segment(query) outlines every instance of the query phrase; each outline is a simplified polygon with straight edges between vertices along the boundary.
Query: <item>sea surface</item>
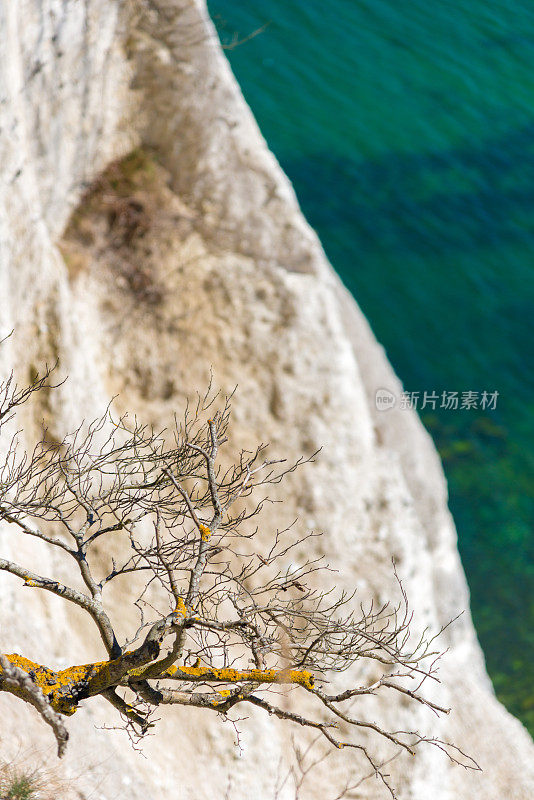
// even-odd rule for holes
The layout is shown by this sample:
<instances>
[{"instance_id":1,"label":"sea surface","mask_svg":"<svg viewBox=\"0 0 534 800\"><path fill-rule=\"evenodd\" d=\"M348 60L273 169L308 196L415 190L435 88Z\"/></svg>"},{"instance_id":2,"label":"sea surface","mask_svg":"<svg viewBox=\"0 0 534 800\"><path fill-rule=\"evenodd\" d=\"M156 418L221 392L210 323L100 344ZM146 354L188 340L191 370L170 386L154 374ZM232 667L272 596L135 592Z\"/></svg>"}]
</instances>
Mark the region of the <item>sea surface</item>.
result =
<instances>
[{"instance_id":1,"label":"sea surface","mask_svg":"<svg viewBox=\"0 0 534 800\"><path fill-rule=\"evenodd\" d=\"M419 412L440 451L449 483L450 505L458 530L460 552L471 590L472 613L498 697L534 732L534 12L532 0L246 0L210 0L209 7L239 83L269 145L293 183L306 217L317 231L333 265L362 308L408 392L419 393ZM478 392L475 408L441 408L443 392L458 392L460 407L464 392ZM424 392L437 394L437 401L421 409Z\"/></svg>"}]
</instances>

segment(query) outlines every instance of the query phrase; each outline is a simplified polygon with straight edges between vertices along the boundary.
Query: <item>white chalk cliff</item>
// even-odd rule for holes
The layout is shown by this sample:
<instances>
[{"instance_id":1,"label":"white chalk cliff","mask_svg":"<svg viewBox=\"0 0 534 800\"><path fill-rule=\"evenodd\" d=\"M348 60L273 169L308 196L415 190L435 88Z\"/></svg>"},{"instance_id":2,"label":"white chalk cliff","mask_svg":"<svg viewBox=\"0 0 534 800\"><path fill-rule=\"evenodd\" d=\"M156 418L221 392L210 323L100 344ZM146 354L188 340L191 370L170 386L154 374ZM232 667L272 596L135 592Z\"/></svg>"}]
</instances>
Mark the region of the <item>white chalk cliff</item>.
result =
<instances>
[{"instance_id":1,"label":"white chalk cliff","mask_svg":"<svg viewBox=\"0 0 534 800\"><path fill-rule=\"evenodd\" d=\"M232 432L237 447L270 441L273 453L293 459L322 447L320 457L276 490L285 501L264 514L262 536L297 516L302 530L324 530L319 546L339 572L338 585L358 588L358 598L386 598L395 591L390 558L395 558L419 624L437 629L460 611L467 612L443 634L444 656L435 697L453 711L443 719L390 695L365 706L365 712L397 728L418 726L455 743L481 763L482 774L454 767L433 747L392 763L389 768L403 800L527 800L534 798L534 747L523 727L495 700L468 610L469 601L439 457L415 414L406 410L375 411L375 389L400 390L399 383L357 306L328 264L318 239L301 214L291 186L264 142L224 56L202 0L0 0L0 335L16 332L0 349L1 377L14 370L19 381L57 357L68 380L50 395L45 411L52 433L60 438L84 419L95 418L115 394L117 408L165 426L208 381L210 368L223 392L236 386ZM280 761L290 749L290 725L253 713L243 726L242 753L235 747L232 727L205 713L171 708L144 747L145 759L132 750L124 733L100 729L117 723L110 706L94 700L68 721L71 741L61 770L79 798L273 799ZM101 644L87 622L56 599L22 587L19 580L0 573L0 648L58 667L103 657ZM49 731L32 709L12 697L0 695L0 757L55 760ZM357 756L341 753L316 769L303 797L327 799L346 778L369 770ZM0 531L0 552L56 575L64 568L55 555L4 527ZM130 153L135 207L113 196L113 180L93 185L99 174ZM365 780L353 797L378 799L387 796L379 781ZM21 419L30 444L38 434L39 419L26 413ZM113 597L114 611L121 609L122 597ZM279 797L292 797L288 783Z\"/></svg>"}]
</instances>

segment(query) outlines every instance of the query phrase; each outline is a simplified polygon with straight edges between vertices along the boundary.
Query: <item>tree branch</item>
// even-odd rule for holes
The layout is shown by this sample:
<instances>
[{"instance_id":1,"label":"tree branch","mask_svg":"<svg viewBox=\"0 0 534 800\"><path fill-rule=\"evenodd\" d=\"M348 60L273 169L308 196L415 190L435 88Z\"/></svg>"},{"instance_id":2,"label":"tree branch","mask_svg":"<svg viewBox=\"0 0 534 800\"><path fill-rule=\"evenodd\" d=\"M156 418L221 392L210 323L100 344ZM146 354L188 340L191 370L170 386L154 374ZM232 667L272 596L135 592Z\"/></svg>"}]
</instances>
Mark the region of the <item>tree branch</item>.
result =
<instances>
[{"instance_id":1,"label":"tree branch","mask_svg":"<svg viewBox=\"0 0 534 800\"><path fill-rule=\"evenodd\" d=\"M0 664L2 671L0 678L0 688L16 694L35 707L43 719L53 730L57 743L58 748L57 753L60 758L64 755L69 735L61 718L51 707L40 688L34 683L29 674L22 669L9 662L5 656L0 654Z\"/></svg>"}]
</instances>

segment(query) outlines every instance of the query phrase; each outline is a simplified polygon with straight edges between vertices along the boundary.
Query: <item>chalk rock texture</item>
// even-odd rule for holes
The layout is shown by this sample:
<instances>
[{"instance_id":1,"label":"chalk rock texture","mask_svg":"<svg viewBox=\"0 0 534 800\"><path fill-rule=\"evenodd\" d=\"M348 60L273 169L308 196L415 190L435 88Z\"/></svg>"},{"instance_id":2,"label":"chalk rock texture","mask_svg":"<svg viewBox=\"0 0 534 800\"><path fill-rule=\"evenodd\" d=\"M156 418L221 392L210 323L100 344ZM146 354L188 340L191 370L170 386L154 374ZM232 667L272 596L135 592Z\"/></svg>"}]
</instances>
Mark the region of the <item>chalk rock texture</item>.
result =
<instances>
[{"instance_id":1,"label":"chalk rock texture","mask_svg":"<svg viewBox=\"0 0 534 800\"><path fill-rule=\"evenodd\" d=\"M264 511L260 536L266 548L272 532L298 517L298 531L324 531L313 547L338 569L337 587L357 590L360 601L396 597L391 561L394 556L419 627L437 630L463 610L463 616L442 634L442 646L448 647L432 697L453 711L440 719L392 694L363 703L361 712L397 729L417 727L456 744L480 762L482 774L455 767L432 746L396 760L387 768L402 800L530 800L534 795L534 747L523 727L495 700L469 614L469 600L438 454L414 412L397 408L381 412L374 407L377 388L400 392L400 385L355 302L342 287L300 211L291 186L264 141L234 79L202 0L0 0L0 335L15 334L0 347L1 377L12 371L23 384L34 370L59 359L60 374L70 376L38 409L23 409L13 428L23 427L29 446L40 436L43 413L51 436L59 439L81 422L98 416L116 394L115 408L162 427L213 377L223 393L238 387L233 401L232 448L270 441L273 456L294 459L323 447L319 456L276 489L275 497L285 501ZM232 726L204 713L171 708L143 747L146 759L133 750L123 732L102 730L118 723L110 706L94 700L68 721L71 738L65 762L56 768L75 797L260 800L295 797L290 780L276 793L291 761L293 729L258 712L241 724L240 749ZM57 668L103 657L101 644L84 615L0 573L1 647ZM0 757L55 764L50 733L34 711L12 697L1 696ZM342 752L324 761L303 785L302 798L334 798L345 782L368 774L369 766L358 754ZM4 527L0 531L0 552L55 576L65 576L65 566L54 553ZM376 800L389 795L380 781L370 778L349 796ZM127 597L114 595L111 608L126 629L136 623ZM135 204L117 190L117 176L127 183Z\"/></svg>"}]
</instances>

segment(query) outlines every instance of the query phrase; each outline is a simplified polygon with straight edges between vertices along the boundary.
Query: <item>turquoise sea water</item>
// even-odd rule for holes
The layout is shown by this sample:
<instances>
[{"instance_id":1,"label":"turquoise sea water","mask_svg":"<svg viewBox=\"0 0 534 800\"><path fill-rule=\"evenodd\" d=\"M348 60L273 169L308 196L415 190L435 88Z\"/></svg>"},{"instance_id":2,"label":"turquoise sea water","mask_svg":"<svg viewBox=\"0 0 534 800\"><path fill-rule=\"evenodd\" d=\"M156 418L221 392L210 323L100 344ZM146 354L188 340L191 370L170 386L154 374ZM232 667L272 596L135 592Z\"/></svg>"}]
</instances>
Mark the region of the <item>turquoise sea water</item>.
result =
<instances>
[{"instance_id":1,"label":"turquoise sea water","mask_svg":"<svg viewBox=\"0 0 534 800\"><path fill-rule=\"evenodd\" d=\"M294 184L305 215L318 233L334 266L359 303L408 391L499 391L496 410L421 410L421 416L439 447L449 483L450 504L458 529L460 550L472 593L472 613L499 698L534 731L534 10L531 0L357 0L294 0L211 0L209 7L223 42L246 36L268 22L267 30L227 53L236 76L270 146Z\"/></svg>"}]
</instances>

